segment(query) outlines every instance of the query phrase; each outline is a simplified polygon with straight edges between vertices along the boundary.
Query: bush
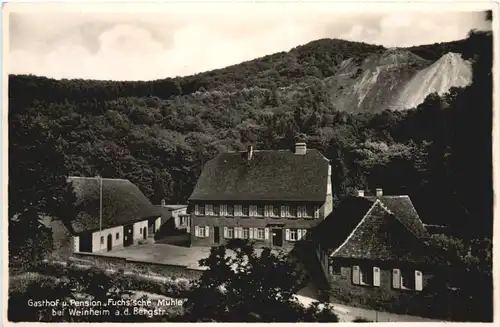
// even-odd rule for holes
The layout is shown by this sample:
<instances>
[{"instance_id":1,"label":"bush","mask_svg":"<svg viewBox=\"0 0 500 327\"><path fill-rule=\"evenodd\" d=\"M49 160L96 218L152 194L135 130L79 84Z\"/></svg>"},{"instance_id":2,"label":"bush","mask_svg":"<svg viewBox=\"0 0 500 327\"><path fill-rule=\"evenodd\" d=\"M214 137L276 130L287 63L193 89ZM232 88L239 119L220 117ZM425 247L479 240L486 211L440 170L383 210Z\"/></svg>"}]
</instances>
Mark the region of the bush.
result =
<instances>
[{"instance_id":1,"label":"bush","mask_svg":"<svg viewBox=\"0 0 500 327\"><path fill-rule=\"evenodd\" d=\"M353 320L351 321L354 322L374 322L372 321L362 317L357 317Z\"/></svg>"}]
</instances>

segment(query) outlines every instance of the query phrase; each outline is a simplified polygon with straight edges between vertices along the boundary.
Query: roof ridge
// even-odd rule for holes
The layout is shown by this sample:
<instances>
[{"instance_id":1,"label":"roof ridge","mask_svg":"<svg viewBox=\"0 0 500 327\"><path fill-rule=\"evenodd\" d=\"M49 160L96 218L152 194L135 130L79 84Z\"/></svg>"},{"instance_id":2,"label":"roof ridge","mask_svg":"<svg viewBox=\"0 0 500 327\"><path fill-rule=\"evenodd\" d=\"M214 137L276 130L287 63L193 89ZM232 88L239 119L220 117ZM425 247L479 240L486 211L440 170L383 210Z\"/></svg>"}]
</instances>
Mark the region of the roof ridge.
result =
<instances>
[{"instance_id":1,"label":"roof ridge","mask_svg":"<svg viewBox=\"0 0 500 327\"><path fill-rule=\"evenodd\" d=\"M94 180L98 180L102 179L103 180L120 181L125 181L130 182L130 180L121 178L107 178L101 177L103 178L97 177L96 177L78 176L68 176L68 179L81 179Z\"/></svg>"}]
</instances>

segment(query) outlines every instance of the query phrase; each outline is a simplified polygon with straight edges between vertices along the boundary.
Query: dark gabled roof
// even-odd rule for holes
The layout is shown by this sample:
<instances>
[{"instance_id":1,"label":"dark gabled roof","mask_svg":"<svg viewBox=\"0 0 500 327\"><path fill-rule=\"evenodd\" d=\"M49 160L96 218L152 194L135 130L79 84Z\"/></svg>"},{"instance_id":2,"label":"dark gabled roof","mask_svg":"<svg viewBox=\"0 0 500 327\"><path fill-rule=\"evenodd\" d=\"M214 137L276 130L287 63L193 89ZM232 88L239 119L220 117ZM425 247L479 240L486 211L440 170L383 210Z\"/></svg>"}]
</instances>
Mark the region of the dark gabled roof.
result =
<instances>
[{"instance_id":1,"label":"dark gabled roof","mask_svg":"<svg viewBox=\"0 0 500 327\"><path fill-rule=\"evenodd\" d=\"M232 201L236 200L289 201L313 201L324 202L326 197L329 161L318 151L314 149L308 149L305 155L299 155L287 150L269 151L254 150L252 158L248 161L246 152L223 153L212 159L206 163L189 200L215 201L220 200Z\"/></svg>"},{"instance_id":2,"label":"dark gabled roof","mask_svg":"<svg viewBox=\"0 0 500 327\"><path fill-rule=\"evenodd\" d=\"M421 220L409 196L405 195L401 195L397 196L368 196L364 198L374 202L378 199L389 211L393 213L395 217L413 233L420 238L428 238L429 234Z\"/></svg>"},{"instance_id":3,"label":"dark gabled roof","mask_svg":"<svg viewBox=\"0 0 500 327\"><path fill-rule=\"evenodd\" d=\"M405 196L363 197L349 197L345 198L333 212L321 223L317 227L314 232L314 236L320 243L324 249L328 249L333 257L375 260L392 260L417 263L433 263L435 258L425 243L428 234L418 216L409 198Z\"/></svg>"},{"instance_id":4,"label":"dark gabled roof","mask_svg":"<svg viewBox=\"0 0 500 327\"><path fill-rule=\"evenodd\" d=\"M140 191L138 187L127 180L121 179L107 179L102 178L102 229L122 225L143 219L161 216L160 210L151 204L148 198ZM68 182L72 185L76 199L75 205L76 215L71 221L71 225L74 233L78 233L86 231L97 230L100 228L100 180L95 178L77 177L69 177Z\"/></svg>"}]
</instances>

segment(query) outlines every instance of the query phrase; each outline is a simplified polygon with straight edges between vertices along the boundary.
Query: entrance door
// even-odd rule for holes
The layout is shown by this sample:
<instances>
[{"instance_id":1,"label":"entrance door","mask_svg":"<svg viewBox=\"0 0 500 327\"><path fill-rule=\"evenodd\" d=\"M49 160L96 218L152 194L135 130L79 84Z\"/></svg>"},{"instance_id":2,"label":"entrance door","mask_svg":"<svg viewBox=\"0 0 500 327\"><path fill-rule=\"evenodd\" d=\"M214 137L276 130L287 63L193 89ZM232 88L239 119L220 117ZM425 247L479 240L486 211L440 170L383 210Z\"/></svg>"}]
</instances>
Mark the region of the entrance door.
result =
<instances>
[{"instance_id":1,"label":"entrance door","mask_svg":"<svg viewBox=\"0 0 500 327\"><path fill-rule=\"evenodd\" d=\"M129 246L133 244L133 225L126 225L128 226L124 226L124 247Z\"/></svg>"},{"instance_id":2,"label":"entrance door","mask_svg":"<svg viewBox=\"0 0 500 327\"><path fill-rule=\"evenodd\" d=\"M220 231L219 227L214 227L214 243L219 244L220 240Z\"/></svg>"},{"instance_id":3,"label":"entrance door","mask_svg":"<svg viewBox=\"0 0 500 327\"><path fill-rule=\"evenodd\" d=\"M112 235L110 234L108 234L107 239L107 251L111 251L112 249Z\"/></svg>"},{"instance_id":4,"label":"entrance door","mask_svg":"<svg viewBox=\"0 0 500 327\"><path fill-rule=\"evenodd\" d=\"M144 227L143 230L143 237L146 241L147 237L147 233L148 229Z\"/></svg>"},{"instance_id":5,"label":"entrance door","mask_svg":"<svg viewBox=\"0 0 500 327\"><path fill-rule=\"evenodd\" d=\"M274 246L282 246L283 244L283 230L281 229L272 229L272 242Z\"/></svg>"}]
</instances>

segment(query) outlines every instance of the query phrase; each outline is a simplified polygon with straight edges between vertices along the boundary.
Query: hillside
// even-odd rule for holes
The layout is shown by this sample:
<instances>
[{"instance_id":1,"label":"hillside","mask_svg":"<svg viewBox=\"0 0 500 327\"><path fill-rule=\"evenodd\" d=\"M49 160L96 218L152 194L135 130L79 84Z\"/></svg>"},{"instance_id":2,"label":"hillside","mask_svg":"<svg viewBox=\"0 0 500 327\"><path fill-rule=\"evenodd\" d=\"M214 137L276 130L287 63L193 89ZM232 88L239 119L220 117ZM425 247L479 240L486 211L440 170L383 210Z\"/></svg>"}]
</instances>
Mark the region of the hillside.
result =
<instances>
[{"instance_id":1,"label":"hillside","mask_svg":"<svg viewBox=\"0 0 500 327\"><path fill-rule=\"evenodd\" d=\"M357 188L383 187L386 193L411 195L426 223L447 224L452 216L456 228L468 229L463 222L478 218L486 222L475 227L483 233L491 230L491 145L491 94L492 34L478 32L461 41L402 49L390 49L362 43L325 39L233 66L196 75L148 82L123 82L51 79L31 76L9 76L9 208L11 216L31 203L47 203L44 194L52 194L59 177L65 175L101 176L131 179L156 204L164 197L171 202L184 202L189 197L203 163L219 152L230 150L244 150L249 143L258 148L289 148L299 133L312 146L323 152L333 163L333 187L336 201ZM388 111L401 98L404 110ZM462 176L463 171L476 173ZM452 87L470 85L464 89Z\"/></svg>"}]
</instances>

